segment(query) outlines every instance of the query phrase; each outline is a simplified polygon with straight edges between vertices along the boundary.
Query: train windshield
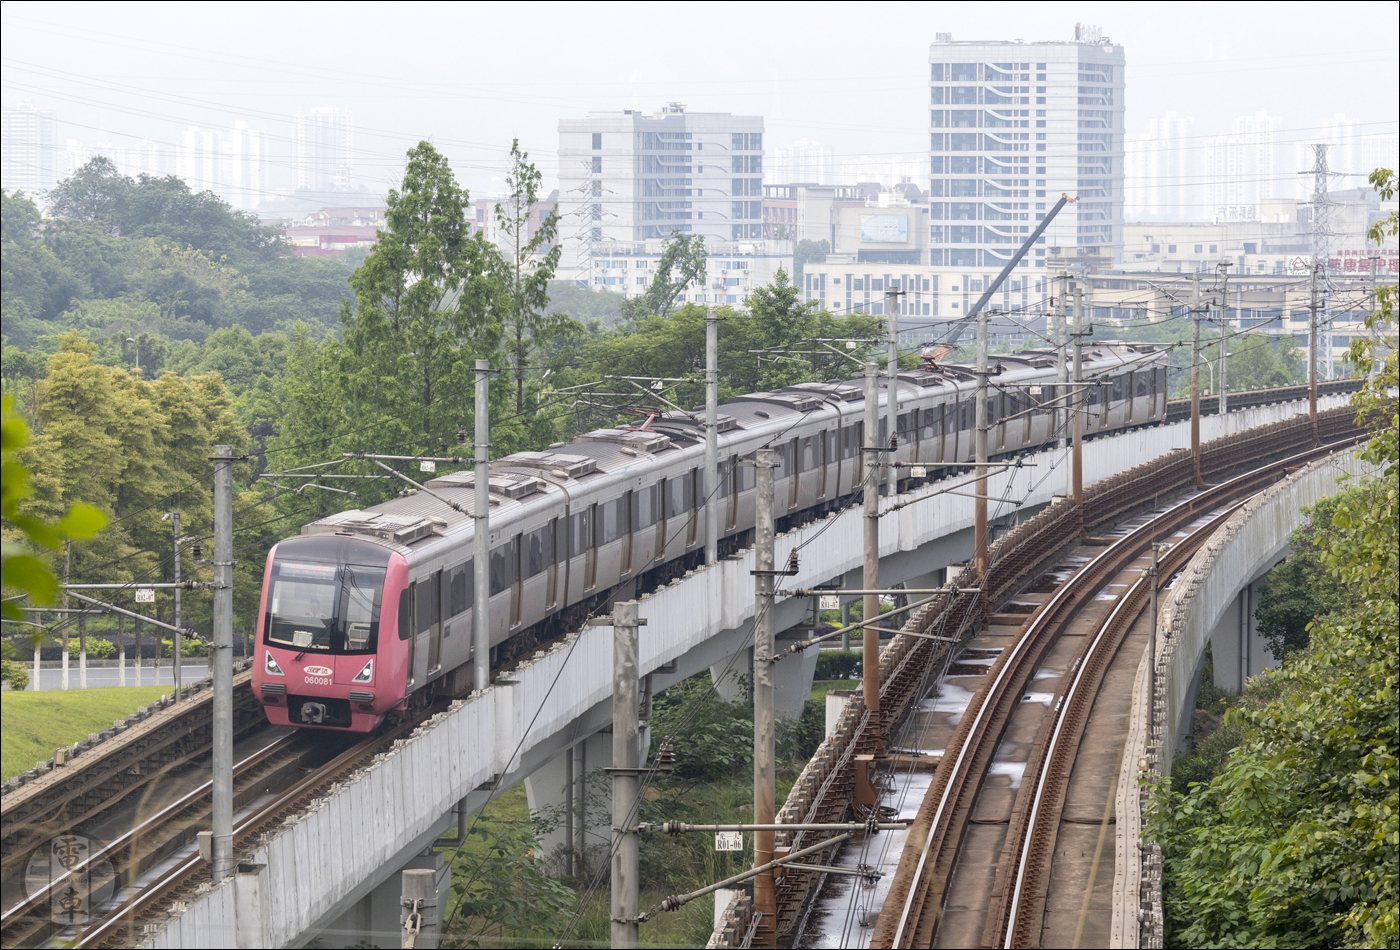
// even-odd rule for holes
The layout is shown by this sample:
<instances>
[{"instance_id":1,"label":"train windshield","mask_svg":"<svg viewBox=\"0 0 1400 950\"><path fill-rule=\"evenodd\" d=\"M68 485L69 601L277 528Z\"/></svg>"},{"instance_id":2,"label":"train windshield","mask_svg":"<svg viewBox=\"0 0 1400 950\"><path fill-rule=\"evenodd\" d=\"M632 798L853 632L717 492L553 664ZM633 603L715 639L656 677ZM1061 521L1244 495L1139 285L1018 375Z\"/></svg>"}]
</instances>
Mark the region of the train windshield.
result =
<instances>
[{"instance_id":1,"label":"train windshield","mask_svg":"<svg viewBox=\"0 0 1400 950\"><path fill-rule=\"evenodd\" d=\"M276 560L273 565L264 640L266 644L308 652L335 654L373 653L376 648L385 571L383 567L286 561Z\"/></svg>"}]
</instances>

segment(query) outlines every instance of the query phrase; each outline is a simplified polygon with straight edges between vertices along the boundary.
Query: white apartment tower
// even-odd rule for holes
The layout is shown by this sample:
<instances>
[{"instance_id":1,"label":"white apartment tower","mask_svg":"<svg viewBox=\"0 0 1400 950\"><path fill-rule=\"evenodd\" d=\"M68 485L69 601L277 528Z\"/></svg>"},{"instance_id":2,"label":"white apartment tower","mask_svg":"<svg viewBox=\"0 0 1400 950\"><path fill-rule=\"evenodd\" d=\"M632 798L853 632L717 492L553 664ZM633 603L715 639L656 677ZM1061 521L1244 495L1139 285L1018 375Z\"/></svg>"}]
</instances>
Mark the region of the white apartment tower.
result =
<instances>
[{"instance_id":1,"label":"white apartment tower","mask_svg":"<svg viewBox=\"0 0 1400 950\"><path fill-rule=\"evenodd\" d=\"M930 265L991 268L1005 263L1062 192L1080 200L1062 210L1021 266L1045 267L1047 246L1059 246L1074 255L1104 256L1111 262L1121 249L1124 193L1124 50L1105 39L1069 42L958 42L943 34L930 48Z\"/></svg>"},{"instance_id":2,"label":"white apartment tower","mask_svg":"<svg viewBox=\"0 0 1400 950\"><path fill-rule=\"evenodd\" d=\"M559 121L559 208L566 266L579 266L582 258L610 253L612 246L672 237L673 232L704 235L708 242L761 241L764 168L762 118L721 113L689 113L681 103L671 103L652 115L634 110L590 113L587 118Z\"/></svg>"},{"instance_id":3,"label":"white apartment tower","mask_svg":"<svg viewBox=\"0 0 1400 950\"><path fill-rule=\"evenodd\" d=\"M1205 149L1206 215L1217 221L1256 220L1260 202L1280 195L1276 172L1277 133L1281 127L1281 119L1261 111L1253 115L1236 117L1231 134L1212 138Z\"/></svg>"},{"instance_id":4,"label":"white apartment tower","mask_svg":"<svg viewBox=\"0 0 1400 950\"><path fill-rule=\"evenodd\" d=\"M4 109L0 116L0 180L6 190L22 190L29 198L37 200L56 184L55 163L57 146L54 113L40 110L30 103L22 103Z\"/></svg>"},{"instance_id":5,"label":"white apartment tower","mask_svg":"<svg viewBox=\"0 0 1400 950\"><path fill-rule=\"evenodd\" d=\"M833 184L832 152L818 143L804 138L776 150L775 168L770 183L777 184L804 183Z\"/></svg>"},{"instance_id":6,"label":"white apartment tower","mask_svg":"<svg viewBox=\"0 0 1400 950\"><path fill-rule=\"evenodd\" d=\"M193 192L222 191L225 179L220 136L218 132L189 125L183 132L176 156L176 172Z\"/></svg>"},{"instance_id":7,"label":"white apartment tower","mask_svg":"<svg viewBox=\"0 0 1400 950\"><path fill-rule=\"evenodd\" d=\"M350 188L353 175L353 118L349 108L321 107L309 110L299 110L296 117L297 177L297 188L314 191L346 191Z\"/></svg>"},{"instance_id":8,"label":"white apartment tower","mask_svg":"<svg viewBox=\"0 0 1400 950\"><path fill-rule=\"evenodd\" d=\"M244 210L254 210L265 197L267 189L267 168L264 131L256 129L250 129L246 121L237 120L225 141L224 155L227 174L226 197L234 207Z\"/></svg>"},{"instance_id":9,"label":"white apartment tower","mask_svg":"<svg viewBox=\"0 0 1400 950\"><path fill-rule=\"evenodd\" d=\"M1194 119L1169 112L1150 120L1147 132L1127 142L1125 149L1125 214L1130 218L1147 217L1156 220L1190 220L1200 215L1200 195L1191 171L1194 166L1190 137Z\"/></svg>"}]
</instances>

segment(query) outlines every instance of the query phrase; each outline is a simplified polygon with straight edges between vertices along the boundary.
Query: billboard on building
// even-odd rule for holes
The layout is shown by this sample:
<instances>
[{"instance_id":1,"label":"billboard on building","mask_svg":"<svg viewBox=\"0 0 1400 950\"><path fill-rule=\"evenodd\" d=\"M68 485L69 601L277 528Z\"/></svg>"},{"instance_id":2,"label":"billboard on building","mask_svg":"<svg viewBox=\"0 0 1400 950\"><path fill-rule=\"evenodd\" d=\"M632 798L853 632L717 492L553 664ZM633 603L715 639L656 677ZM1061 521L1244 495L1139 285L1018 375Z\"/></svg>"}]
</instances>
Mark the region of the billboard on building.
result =
<instances>
[{"instance_id":1,"label":"billboard on building","mask_svg":"<svg viewBox=\"0 0 1400 950\"><path fill-rule=\"evenodd\" d=\"M862 215L860 237L861 242L892 243L908 243L908 216L903 214L881 214L877 215Z\"/></svg>"}]
</instances>

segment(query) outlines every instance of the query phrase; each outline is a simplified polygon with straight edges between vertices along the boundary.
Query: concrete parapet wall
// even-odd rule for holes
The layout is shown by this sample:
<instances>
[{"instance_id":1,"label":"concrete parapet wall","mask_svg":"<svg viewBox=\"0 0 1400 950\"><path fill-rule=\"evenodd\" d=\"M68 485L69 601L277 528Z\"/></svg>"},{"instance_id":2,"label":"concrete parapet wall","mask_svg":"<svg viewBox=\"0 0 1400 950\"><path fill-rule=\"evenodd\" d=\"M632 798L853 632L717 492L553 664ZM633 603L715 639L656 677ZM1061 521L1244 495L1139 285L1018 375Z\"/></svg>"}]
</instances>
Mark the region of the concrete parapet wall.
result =
<instances>
[{"instance_id":1,"label":"concrete parapet wall","mask_svg":"<svg viewBox=\"0 0 1400 950\"><path fill-rule=\"evenodd\" d=\"M1373 474L1375 467L1356 458L1354 450L1347 449L1314 462L1260 493L1240 508L1192 558L1162 600L1158 620L1155 690L1150 695L1147 686L1148 657L1144 656L1134 686L1135 701L1118 786L1116 806L1117 843L1113 903L1113 947L1162 947L1161 854L1157 846L1139 841L1148 790L1140 781L1150 774L1169 775L1175 746L1175 732L1187 705L1194 702L1196 678L1204 648L1222 615L1235 606L1238 592L1271 565L1303 520L1302 509L1342 489L1341 479Z\"/></svg>"},{"instance_id":2,"label":"concrete parapet wall","mask_svg":"<svg viewBox=\"0 0 1400 950\"><path fill-rule=\"evenodd\" d=\"M504 775L507 784L525 776L571 744L604 727L610 717L612 628L592 627L562 639L523 661L506 679L439 714L369 766L267 835L240 856L248 870L196 897L144 944L155 947L278 946L303 942L426 846L447 827L454 804L465 797L477 809L487 800L482 786ZM688 655L699 656L709 641L740 631L729 651L734 652L754 614L753 551L692 572L642 599L640 615L650 621L641 634L639 671L644 675ZM796 545L805 545L794 587L813 587L861 565L862 512L855 507L779 537L778 560ZM912 550L973 525L974 503L970 495L945 493L898 510L881 527L881 557ZM1189 445L1189 424L1176 422L1093 440L1085 444L1085 484L1120 472L1126 460L1148 460ZM1044 504L1065 490L1065 455L1052 450L1029 457L1032 466L992 476L990 493L1007 501L993 516ZM1307 404L1290 403L1202 419L1203 440L1297 416ZM882 658L882 668L897 664L916 641L899 637ZM711 658L658 678L657 689L709 666ZM935 486L927 486L881 504L884 509L929 493ZM853 730L856 704L849 704L836 730ZM1346 396L1319 400L1324 409L1343 404Z\"/></svg>"},{"instance_id":3,"label":"concrete parapet wall","mask_svg":"<svg viewBox=\"0 0 1400 950\"><path fill-rule=\"evenodd\" d=\"M1357 459L1353 450L1348 449L1315 462L1260 493L1239 509L1193 557L1162 601L1159 627L1165 634L1158 646L1158 699L1161 705L1163 736L1162 760L1155 765L1164 775L1170 771L1174 744L1166 735L1181 720L1205 646L1223 613L1234 605L1238 592L1272 563L1278 552L1287 546L1291 532L1302 523L1301 509L1339 491L1339 477L1372 474L1372 466Z\"/></svg>"}]
</instances>

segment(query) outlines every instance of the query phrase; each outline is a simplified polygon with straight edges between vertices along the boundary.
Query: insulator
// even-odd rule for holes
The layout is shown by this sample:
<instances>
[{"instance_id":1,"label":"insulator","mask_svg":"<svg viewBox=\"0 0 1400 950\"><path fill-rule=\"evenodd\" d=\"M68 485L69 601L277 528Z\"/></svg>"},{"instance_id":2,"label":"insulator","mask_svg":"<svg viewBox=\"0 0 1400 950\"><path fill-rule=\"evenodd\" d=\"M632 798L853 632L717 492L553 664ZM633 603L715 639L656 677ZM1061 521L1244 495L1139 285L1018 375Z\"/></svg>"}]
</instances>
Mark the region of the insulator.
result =
<instances>
[{"instance_id":1,"label":"insulator","mask_svg":"<svg viewBox=\"0 0 1400 950\"><path fill-rule=\"evenodd\" d=\"M799 561L797 552L794 549L789 556L788 565L787 569L789 573L794 574L798 571L798 567Z\"/></svg>"},{"instance_id":2,"label":"insulator","mask_svg":"<svg viewBox=\"0 0 1400 950\"><path fill-rule=\"evenodd\" d=\"M456 434L457 443L460 447L464 447L467 443L467 435L465 427L459 427Z\"/></svg>"},{"instance_id":3,"label":"insulator","mask_svg":"<svg viewBox=\"0 0 1400 950\"><path fill-rule=\"evenodd\" d=\"M197 560L202 560L202 542L197 538L192 545L192 551L193 557Z\"/></svg>"}]
</instances>

